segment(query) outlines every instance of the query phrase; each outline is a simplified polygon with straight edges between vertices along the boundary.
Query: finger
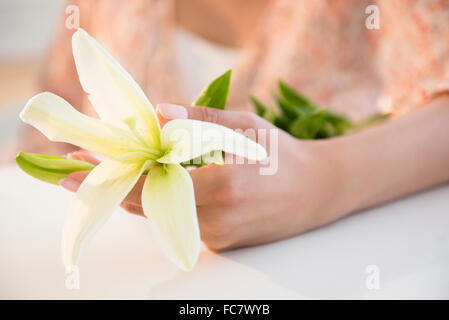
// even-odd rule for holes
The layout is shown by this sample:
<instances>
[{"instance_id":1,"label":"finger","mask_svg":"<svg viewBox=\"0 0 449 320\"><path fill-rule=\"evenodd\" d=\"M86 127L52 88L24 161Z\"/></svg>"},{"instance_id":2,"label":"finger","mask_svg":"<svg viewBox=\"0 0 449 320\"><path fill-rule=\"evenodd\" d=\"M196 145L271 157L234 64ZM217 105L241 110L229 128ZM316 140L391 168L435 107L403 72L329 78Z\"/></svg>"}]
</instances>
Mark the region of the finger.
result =
<instances>
[{"instance_id":1,"label":"finger","mask_svg":"<svg viewBox=\"0 0 449 320\"><path fill-rule=\"evenodd\" d=\"M129 213L144 217L146 217L141 206L137 206L129 203L123 202L122 201L121 208L123 209Z\"/></svg>"},{"instance_id":2,"label":"finger","mask_svg":"<svg viewBox=\"0 0 449 320\"><path fill-rule=\"evenodd\" d=\"M62 187L70 191L75 192L77 191L82 183L89 173L89 171L82 171L80 172L75 172L70 174L59 182ZM67 158L69 159L85 161L96 165L100 162L87 151L83 150L80 150L67 154Z\"/></svg>"},{"instance_id":3,"label":"finger","mask_svg":"<svg viewBox=\"0 0 449 320\"><path fill-rule=\"evenodd\" d=\"M141 208L141 198L143 186L147 175L142 175L132 189L125 198L123 202L122 203L123 205L131 208L132 207L137 207Z\"/></svg>"},{"instance_id":4,"label":"finger","mask_svg":"<svg viewBox=\"0 0 449 320\"><path fill-rule=\"evenodd\" d=\"M197 106L183 106L171 104L158 104L156 108L159 120L163 124L174 119L186 119L186 118L203 121L215 123L225 126L232 129L240 129L245 130L249 128L270 128L271 126L268 122L252 113L248 112L234 111L225 111L212 108Z\"/></svg>"},{"instance_id":5,"label":"finger","mask_svg":"<svg viewBox=\"0 0 449 320\"><path fill-rule=\"evenodd\" d=\"M210 201L210 197L213 192L214 185L211 173L212 169L215 165L208 165L200 168L194 169L188 171L192 179L193 184L194 188L195 201L197 206L202 206L207 205Z\"/></svg>"},{"instance_id":6,"label":"finger","mask_svg":"<svg viewBox=\"0 0 449 320\"><path fill-rule=\"evenodd\" d=\"M188 118L188 114L186 109L182 106L180 106L172 104L158 104L156 107L156 113L160 123L164 125L169 121L175 119L184 119Z\"/></svg>"},{"instance_id":7,"label":"finger","mask_svg":"<svg viewBox=\"0 0 449 320\"><path fill-rule=\"evenodd\" d=\"M141 204L141 194L144 181L146 176L142 176L130 192L122 203L121 206L123 209L131 213L139 215L144 216ZM89 173L87 170L83 172L76 172L69 175L65 178L60 181L60 185L69 191L76 192L79 188L84 179L86 178Z\"/></svg>"},{"instance_id":8,"label":"finger","mask_svg":"<svg viewBox=\"0 0 449 320\"><path fill-rule=\"evenodd\" d=\"M75 172L70 174L59 182L60 185L64 188L70 191L75 192L78 190L81 184L90 172L91 171L82 171L78 172Z\"/></svg>"},{"instance_id":9,"label":"finger","mask_svg":"<svg viewBox=\"0 0 449 320\"><path fill-rule=\"evenodd\" d=\"M91 163L95 165L97 165L101 162L93 156L87 151L83 150L80 150L67 154L67 158L69 159L85 161Z\"/></svg>"},{"instance_id":10,"label":"finger","mask_svg":"<svg viewBox=\"0 0 449 320\"><path fill-rule=\"evenodd\" d=\"M216 191L220 184L220 182L217 173L221 167L212 165L208 165L197 169L189 170L194 186L194 191L196 203L197 206L202 206L207 204L213 202L211 195ZM143 216L143 212L141 204L141 198L142 190L146 175L142 175L133 188L126 197L122 203L122 208L129 212ZM76 192L89 173L89 171L85 171L81 172L77 172L70 174L65 178L60 181L60 185L69 191Z\"/></svg>"},{"instance_id":11,"label":"finger","mask_svg":"<svg viewBox=\"0 0 449 320\"><path fill-rule=\"evenodd\" d=\"M211 202L210 197L212 191L219 183L211 177L215 176L216 180L216 174L214 174L214 166L211 165L189 171L194 185L194 190L196 205L199 206L204 205ZM136 215L144 216L141 199L142 189L147 175L142 175L137 182L120 206L125 210Z\"/></svg>"}]
</instances>

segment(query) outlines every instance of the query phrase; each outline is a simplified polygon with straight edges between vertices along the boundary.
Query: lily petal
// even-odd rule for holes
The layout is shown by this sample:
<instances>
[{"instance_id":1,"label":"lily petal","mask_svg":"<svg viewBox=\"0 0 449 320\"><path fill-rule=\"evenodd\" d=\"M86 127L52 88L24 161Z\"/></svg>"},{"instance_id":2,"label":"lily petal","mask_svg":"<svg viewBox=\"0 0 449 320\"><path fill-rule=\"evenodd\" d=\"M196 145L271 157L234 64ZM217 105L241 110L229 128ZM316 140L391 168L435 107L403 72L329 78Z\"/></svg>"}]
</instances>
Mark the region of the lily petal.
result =
<instances>
[{"instance_id":1,"label":"lily petal","mask_svg":"<svg viewBox=\"0 0 449 320\"><path fill-rule=\"evenodd\" d=\"M188 119L176 119L167 123L163 128L161 132L161 141L162 149L166 151L163 157L156 160L161 163L180 163L208 153L215 150L220 150L253 160L261 161L266 158L267 154L265 148L243 135L223 126L217 124Z\"/></svg>"},{"instance_id":2,"label":"lily petal","mask_svg":"<svg viewBox=\"0 0 449 320\"><path fill-rule=\"evenodd\" d=\"M114 156L122 153L128 151L129 147L141 148L131 133L109 124L87 116L79 112L70 105L67 101L56 95L48 92L44 92L36 95L28 101L21 113L20 117L24 122L33 126L43 133L49 140L53 141L70 143L85 149L99 153L108 156ZM123 145L128 149L122 149Z\"/></svg>"},{"instance_id":3,"label":"lily petal","mask_svg":"<svg viewBox=\"0 0 449 320\"><path fill-rule=\"evenodd\" d=\"M136 183L143 172L151 163L151 161L147 161L142 157L136 162L136 154L130 153L118 157L105 160L94 169L91 172L83 182L76 194L76 196L70 207L65 222L62 238L62 257L64 265L68 268L76 264L81 251L85 246L91 237L106 221L112 213L120 204Z\"/></svg>"},{"instance_id":4,"label":"lily petal","mask_svg":"<svg viewBox=\"0 0 449 320\"><path fill-rule=\"evenodd\" d=\"M175 164L169 164L167 165L156 165L150 171L145 181L142 194L142 205L145 215L149 218L158 241L165 254L177 265L184 270L191 270L195 264L199 255L200 243L200 236L196 212L193 187L192 181L187 171L179 165Z\"/></svg>"},{"instance_id":5,"label":"lily petal","mask_svg":"<svg viewBox=\"0 0 449 320\"><path fill-rule=\"evenodd\" d=\"M132 123L135 129L144 140L154 147L159 147L159 135L160 127L153 107L142 90L125 69L94 39L85 31L80 28L73 34L72 41L72 46L74 59L81 84L83 88L89 95L89 99L102 120L108 121L120 126L128 126Z\"/></svg>"}]
</instances>

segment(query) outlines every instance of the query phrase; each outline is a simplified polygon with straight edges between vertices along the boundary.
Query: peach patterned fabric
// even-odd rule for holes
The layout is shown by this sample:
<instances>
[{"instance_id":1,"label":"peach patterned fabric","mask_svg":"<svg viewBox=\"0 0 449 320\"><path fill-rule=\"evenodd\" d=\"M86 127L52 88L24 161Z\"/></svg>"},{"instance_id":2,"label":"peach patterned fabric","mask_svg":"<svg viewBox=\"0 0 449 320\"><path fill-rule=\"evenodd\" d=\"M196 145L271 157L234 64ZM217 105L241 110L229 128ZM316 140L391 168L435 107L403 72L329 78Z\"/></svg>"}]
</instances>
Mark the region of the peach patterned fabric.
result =
<instances>
[{"instance_id":1,"label":"peach patterned fabric","mask_svg":"<svg viewBox=\"0 0 449 320\"><path fill-rule=\"evenodd\" d=\"M350 114L354 117L360 117L373 112L378 94L380 82L373 65L374 55L373 38L378 32L365 29L365 8L369 2L363 0L327 1L322 0L304 1L282 1L277 2L266 16L254 41L248 48L237 71L236 87L245 89L239 91L250 91L265 101L270 101L270 88L274 88L275 81L280 78L306 94L319 103L342 113ZM246 98L243 94L237 104L243 104Z\"/></svg>"},{"instance_id":2,"label":"peach patterned fabric","mask_svg":"<svg viewBox=\"0 0 449 320\"><path fill-rule=\"evenodd\" d=\"M255 41L249 46L241 65L238 87L249 90L269 101L270 91L266 88L272 88L275 79L281 78L307 94L317 101L343 113L349 114L355 118L365 116L376 110L378 102L391 101L393 110L398 114L403 114L422 105L435 94L449 90L449 0L411 0L377 1L350 0L340 1L313 0L309 1L297 1L279 0L268 14ZM365 27L365 8L371 4L379 4L380 30L370 30Z\"/></svg>"},{"instance_id":3,"label":"peach patterned fabric","mask_svg":"<svg viewBox=\"0 0 449 320\"><path fill-rule=\"evenodd\" d=\"M349 0L316 0L300 1L278 0L267 11L253 40L245 49L240 62L234 73L231 108L241 108L248 105L247 93L252 92L266 102L270 102L270 91L278 78L283 79L315 100L336 110L357 117L364 116L376 110L378 98L386 96L392 100L395 112L404 113L421 105L435 93L448 88L449 70L449 0L407 0L385 1ZM81 26L85 28L105 46L123 64L145 89L153 101L183 101L182 84L178 81L176 64L173 53L173 2L166 0L135 0L131 1L105 0L88 1L74 0L81 10ZM70 53L70 31L62 27L51 52L47 77L47 87L74 98L81 95ZM380 30L370 30L365 27L365 8L371 4L378 4L380 9Z\"/></svg>"},{"instance_id":4,"label":"peach patterned fabric","mask_svg":"<svg viewBox=\"0 0 449 320\"><path fill-rule=\"evenodd\" d=\"M250 91L267 103L271 103L270 92L274 87L276 81L279 77L321 104L355 118L361 118L377 110L379 101L391 101L395 111L400 114L421 106L436 93L449 89L449 0L403 0L379 1L357 0L312 0L302 1L276 0L267 10L252 41L244 49L233 76L229 109L250 109L247 96ZM81 8L81 26L94 36L115 56L140 84L154 103L167 102L183 103L183 89L177 75L177 67L173 52L174 12L173 2L168 0L135 0L131 1L111 0L71 0ZM86 113L93 112L82 92L77 78L71 53L70 37L73 31L63 27L64 15L49 54L48 62L42 80L44 89L58 93ZM365 8L372 3L380 7L380 30L370 30L365 27ZM35 138L37 150L40 138Z\"/></svg>"},{"instance_id":5,"label":"peach patterned fabric","mask_svg":"<svg viewBox=\"0 0 449 320\"><path fill-rule=\"evenodd\" d=\"M407 0L405 1L379 1L382 22L381 33L379 37L378 58L377 62L386 92L390 95L394 104L395 111L399 113L405 113L422 105L437 94L449 91L449 0Z\"/></svg>"}]
</instances>

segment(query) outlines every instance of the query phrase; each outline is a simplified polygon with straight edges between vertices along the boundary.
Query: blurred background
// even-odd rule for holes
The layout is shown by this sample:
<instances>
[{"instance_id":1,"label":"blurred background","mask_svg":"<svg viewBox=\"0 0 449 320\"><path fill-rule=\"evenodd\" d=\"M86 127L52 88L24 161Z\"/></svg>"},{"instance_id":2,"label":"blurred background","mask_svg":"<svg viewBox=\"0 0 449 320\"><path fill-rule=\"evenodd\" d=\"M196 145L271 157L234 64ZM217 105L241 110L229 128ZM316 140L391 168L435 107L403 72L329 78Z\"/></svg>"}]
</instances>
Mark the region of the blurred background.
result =
<instances>
[{"instance_id":1,"label":"blurred background","mask_svg":"<svg viewBox=\"0 0 449 320\"><path fill-rule=\"evenodd\" d=\"M0 145L3 149L0 153L0 163L11 161L11 153L14 148L15 137L22 125L18 115L25 102L37 91L37 83L39 74L43 67L43 60L57 21L57 17L63 12L64 0L41 0L37 1L21 0L1 0L0 5Z\"/></svg>"}]
</instances>

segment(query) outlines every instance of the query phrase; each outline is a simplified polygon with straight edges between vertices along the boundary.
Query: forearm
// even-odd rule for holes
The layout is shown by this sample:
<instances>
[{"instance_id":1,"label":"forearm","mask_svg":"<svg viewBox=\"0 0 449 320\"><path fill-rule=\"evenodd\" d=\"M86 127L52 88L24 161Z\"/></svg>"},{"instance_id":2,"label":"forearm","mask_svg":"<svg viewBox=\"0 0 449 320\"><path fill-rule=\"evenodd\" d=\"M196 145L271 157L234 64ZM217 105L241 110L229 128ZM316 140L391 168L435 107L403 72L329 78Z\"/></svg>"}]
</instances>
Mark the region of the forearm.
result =
<instances>
[{"instance_id":1,"label":"forearm","mask_svg":"<svg viewBox=\"0 0 449 320\"><path fill-rule=\"evenodd\" d=\"M437 185L449 180L449 95L434 100L426 107L407 116L359 133L335 139L329 141L329 145L339 160L341 170L339 176L341 183L339 202L340 207L339 214L343 214L362 209L398 198L402 196Z\"/></svg>"}]
</instances>

